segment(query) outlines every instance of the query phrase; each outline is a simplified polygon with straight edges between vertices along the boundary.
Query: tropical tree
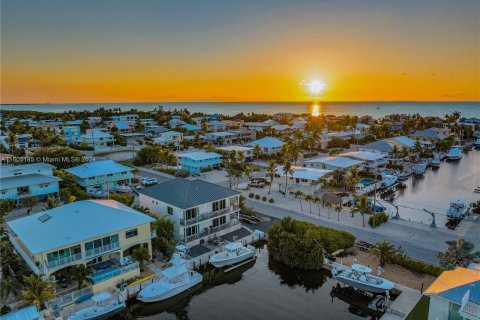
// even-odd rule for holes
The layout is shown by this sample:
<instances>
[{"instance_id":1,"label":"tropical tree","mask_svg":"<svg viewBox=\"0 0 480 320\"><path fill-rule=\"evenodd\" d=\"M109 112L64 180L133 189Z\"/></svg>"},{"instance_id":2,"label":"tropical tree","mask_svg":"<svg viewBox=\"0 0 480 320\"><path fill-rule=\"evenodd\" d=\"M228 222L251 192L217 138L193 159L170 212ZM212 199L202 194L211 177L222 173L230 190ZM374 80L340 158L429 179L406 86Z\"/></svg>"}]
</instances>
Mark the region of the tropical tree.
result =
<instances>
[{"instance_id":1,"label":"tropical tree","mask_svg":"<svg viewBox=\"0 0 480 320\"><path fill-rule=\"evenodd\" d=\"M476 263L480 262L480 252L474 252L474 244L461 238L456 240L446 241L448 247L446 251L437 255L441 266L447 269L453 269L457 266L464 267L468 267L472 263Z\"/></svg>"},{"instance_id":2,"label":"tropical tree","mask_svg":"<svg viewBox=\"0 0 480 320\"><path fill-rule=\"evenodd\" d=\"M355 213L359 213L362 215L363 227L365 227L365 219L364 215L367 214L371 214L373 210L370 206L368 202L368 198L367 195L362 195L356 199L356 203L351 207L351 211L352 217L353 217Z\"/></svg>"},{"instance_id":3,"label":"tropical tree","mask_svg":"<svg viewBox=\"0 0 480 320\"><path fill-rule=\"evenodd\" d=\"M274 179L276 175L276 164L274 160L272 159L271 158L268 162L267 169L267 176L269 177L270 181L268 194L272 193L271 192L272 184Z\"/></svg>"},{"instance_id":4,"label":"tropical tree","mask_svg":"<svg viewBox=\"0 0 480 320\"><path fill-rule=\"evenodd\" d=\"M41 275L32 274L29 276L24 276L23 279L24 285L24 289L21 293L23 297L25 302L31 304L35 305L37 308L42 309L45 307L45 303L55 297L54 291L55 287L53 283L48 280L43 279Z\"/></svg>"},{"instance_id":5,"label":"tropical tree","mask_svg":"<svg viewBox=\"0 0 480 320\"><path fill-rule=\"evenodd\" d=\"M10 294L13 293L14 295L17 294L20 285L16 278L5 278L1 280L0 285L0 301L1 301L3 305L7 300Z\"/></svg>"},{"instance_id":6,"label":"tropical tree","mask_svg":"<svg viewBox=\"0 0 480 320\"><path fill-rule=\"evenodd\" d=\"M31 197L28 197L21 199L22 206L27 207L31 210L30 211L32 210L33 206L35 206L39 202L37 197L33 196L29 196Z\"/></svg>"},{"instance_id":7,"label":"tropical tree","mask_svg":"<svg viewBox=\"0 0 480 320\"><path fill-rule=\"evenodd\" d=\"M283 169L283 173L285 176L285 184L284 197L286 197L288 181L290 174L292 176L294 172L292 168L292 166L290 160L286 159L284 161Z\"/></svg>"},{"instance_id":8,"label":"tropical tree","mask_svg":"<svg viewBox=\"0 0 480 320\"><path fill-rule=\"evenodd\" d=\"M301 211L303 211L302 201L302 197L303 199L304 197L305 196L303 192L299 190L297 190L296 192L295 190L294 197L297 199L299 199L301 207Z\"/></svg>"},{"instance_id":9,"label":"tropical tree","mask_svg":"<svg viewBox=\"0 0 480 320\"><path fill-rule=\"evenodd\" d=\"M337 213L337 221L341 220L339 219L341 210L342 210L342 205L340 204L336 204L334 208Z\"/></svg>"},{"instance_id":10,"label":"tropical tree","mask_svg":"<svg viewBox=\"0 0 480 320\"><path fill-rule=\"evenodd\" d=\"M326 209L327 208L328 215L328 219L330 219L330 210L333 206L333 204L332 203L327 201L323 201L323 205Z\"/></svg>"},{"instance_id":11,"label":"tropical tree","mask_svg":"<svg viewBox=\"0 0 480 320\"><path fill-rule=\"evenodd\" d=\"M46 209L51 209L55 208L59 206L58 202L57 202L55 197L51 196L48 196L47 200Z\"/></svg>"},{"instance_id":12,"label":"tropical tree","mask_svg":"<svg viewBox=\"0 0 480 320\"><path fill-rule=\"evenodd\" d=\"M322 199L320 197L316 196L313 198L313 202L317 205L318 209L318 214L320 217L321 213L321 209L320 208L323 204Z\"/></svg>"},{"instance_id":13,"label":"tropical tree","mask_svg":"<svg viewBox=\"0 0 480 320\"><path fill-rule=\"evenodd\" d=\"M395 246L390 243L386 241L380 241L382 242L377 242L370 250L370 255L374 256L379 257L380 261L379 262L381 266L385 266L385 264L391 260L397 253L397 250Z\"/></svg>"},{"instance_id":14,"label":"tropical tree","mask_svg":"<svg viewBox=\"0 0 480 320\"><path fill-rule=\"evenodd\" d=\"M76 265L71 268L69 275L71 280L73 280L77 282L77 289L81 289L84 284L88 284L92 283L91 277L92 273L91 269L86 267L84 266L86 265Z\"/></svg>"},{"instance_id":15,"label":"tropical tree","mask_svg":"<svg viewBox=\"0 0 480 320\"><path fill-rule=\"evenodd\" d=\"M311 215L312 211L312 204L314 197L311 195L309 194L305 196L305 200L309 205L309 212Z\"/></svg>"},{"instance_id":16,"label":"tropical tree","mask_svg":"<svg viewBox=\"0 0 480 320\"><path fill-rule=\"evenodd\" d=\"M151 258L149 252L147 248L142 246L143 247L139 247L133 250L131 257L136 261L139 263L140 271L143 271L144 269L144 263L149 261Z\"/></svg>"},{"instance_id":17,"label":"tropical tree","mask_svg":"<svg viewBox=\"0 0 480 320\"><path fill-rule=\"evenodd\" d=\"M262 149L260 145L258 144L256 144L253 149L253 153L257 162L257 168L259 165L259 158L262 153Z\"/></svg>"}]
</instances>

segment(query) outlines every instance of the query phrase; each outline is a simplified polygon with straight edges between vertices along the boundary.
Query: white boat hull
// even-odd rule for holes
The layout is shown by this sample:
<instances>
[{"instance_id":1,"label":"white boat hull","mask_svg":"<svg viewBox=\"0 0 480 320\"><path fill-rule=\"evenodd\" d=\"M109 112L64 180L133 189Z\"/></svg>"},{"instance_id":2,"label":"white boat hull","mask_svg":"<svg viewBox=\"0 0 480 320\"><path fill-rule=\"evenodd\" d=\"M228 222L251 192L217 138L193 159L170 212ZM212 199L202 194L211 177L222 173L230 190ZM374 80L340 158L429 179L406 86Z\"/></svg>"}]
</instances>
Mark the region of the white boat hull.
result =
<instances>
[{"instance_id":1,"label":"white boat hull","mask_svg":"<svg viewBox=\"0 0 480 320\"><path fill-rule=\"evenodd\" d=\"M125 308L125 303L120 303L116 301L107 304L109 305L104 307L95 306L89 307L78 311L69 316L67 320L95 320L106 319L118 313Z\"/></svg>"},{"instance_id":2,"label":"white boat hull","mask_svg":"<svg viewBox=\"0 0 480 320\"><path fill-rule=\"evenodd\" d=\"M343 276L333 276L334 279L347 285L363 291L366 291L374 293L384 293L391 289L381 288L383 287L378 287L366 284L366 283L354 281L350 279L342 277ZM393 289L393 285L392 283L392 287Z\"/></svg>"},{"instance_id":3,"label":"white boat hull","mask_svg":"<svg viewBox=\"0 0 480 320\"><path fill-rule=\"evenodd\" d=\"M209 262L214 266L218 268L219 268L236 264L246 260L250 259L255 255L255 251L250 251L242 255L230 258L216 260L215 257L216 255L212 256Z\"/></svg>"},{"instance_id":4,"label":"white boat hull","mask_svg":"<svg viewBox=\"0 0 480 320\"><path fill-rule=\"evenodd\" d=\"M162 279L153 283L141 290L137 297L137 299L143 302L156 302L165 300L175 296L193 287L202 282L202 275L194 271L189 271L192 272L192 276L189 281L183 283L175 287L164 290L158 289L158 286L161 286Z\"/></svg>"}]
</instances>

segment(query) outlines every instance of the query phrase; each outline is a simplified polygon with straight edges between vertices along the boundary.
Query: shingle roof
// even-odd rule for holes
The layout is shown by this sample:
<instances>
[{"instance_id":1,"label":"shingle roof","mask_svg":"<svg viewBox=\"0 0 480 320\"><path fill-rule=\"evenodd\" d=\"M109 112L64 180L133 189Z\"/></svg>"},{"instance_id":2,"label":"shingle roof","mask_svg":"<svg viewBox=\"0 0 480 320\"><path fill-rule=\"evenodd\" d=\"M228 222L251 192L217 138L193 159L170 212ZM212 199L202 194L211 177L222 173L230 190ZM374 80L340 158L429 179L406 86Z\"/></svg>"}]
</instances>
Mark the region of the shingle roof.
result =
<instances>
[{"instance_id":1,"label":"shingle roof","mask_svg":"<svg viewBox=\"0 0 480 320\"><path fill-rule=\"evenodd\" d=\"M31 174L26 174L15 176L6 177L0 179L0 189L4 190L16 188L20 187L37 185L61 181L61 179L57 177L51 176L35 173Z\"/></svg>"},{"instance_id":2,"label":"shingle roof","mask_svg":"<svg viewBox=\"0 0 480 320\"><path fill-rule=\"evenodd\" d=\"M100 161L85 163L81 165L64 170L70 173L81 178L85 178L95 176L106 175L106 174L122 172L127 171L132 171L133 169L129 167L119 164L112 160L103 160L105 161Z\"/></svg>"},{"instance_id":3,"label":"shingle roof","mask_svg":"<svg viewBox=\"0 0 480 320\"><path fill-rule=\"evenodd\" d=\"M101 236L154 221L154 219L133 209L113 200L85 200L76 202L7 222L8 225L12 230L22 241L32 254L34 254L77 243L81 241L97 238ZM47 213L50 218L43 223L39 218Z\"/></svg>"},{"instance_id":4,"label":"shingle roof","mask_svg":"<svg viewBox=\"0 0 480 320\"><path fill-rule=\"evenodd\" d=\"M178 178L140 190L140 193L153 198L181 209L186 209L234 196L240 194L239 192L201 180L190 180Z\"/></svg>"}]
</instances>

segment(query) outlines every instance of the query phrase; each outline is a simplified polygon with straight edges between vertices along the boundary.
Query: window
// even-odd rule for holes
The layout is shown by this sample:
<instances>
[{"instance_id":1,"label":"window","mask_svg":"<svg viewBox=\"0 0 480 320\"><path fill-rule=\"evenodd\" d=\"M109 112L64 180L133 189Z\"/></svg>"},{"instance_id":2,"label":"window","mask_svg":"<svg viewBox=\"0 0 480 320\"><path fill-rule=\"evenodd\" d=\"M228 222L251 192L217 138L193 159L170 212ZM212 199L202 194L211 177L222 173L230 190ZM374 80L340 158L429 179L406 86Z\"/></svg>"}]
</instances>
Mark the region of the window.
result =
<instances>
[{"instance_id":1,"label":"window","mask_svg":"<svg viewBox=\"0 0 480 320\"><path fill-rule=\"evenodd\" d=\"M198 233L198 225L194 225L194 226L189 227L185 229L186 236L189 236L194 235Z\"/></svg>"},{"instance_id":2,"label":"window","mask_svg":"<svg viewBox=\"0 0 480 320\"><path fill-rule=\"evenodd\" d=\"M226 216L221 216L221 217L213 219L213 227L216 227L222 225L226 223Z\"/></svg>"},{"instance_id":3,"label":"window","mask_svg":"<svg viewBox=\"0 0 480 320\"><path fill-rule=\"evenodd\" d=\"M113 176L113 174L107 174L107 177L109 177Z\"/></svg>"},{"instance_id":4,"label":"window","mask_svg":"<svg viewBox=\"0 0 480 320\"><path fill-rule=\"evenodd\" d=\"M169 215L173 215L173 208L171 207L167 207L167 212Z\"/></svg>"},{"instance_id":5,"label":"window","mask_svg":"<svg viewBox=\"0 0 480 320\"><path fill-rule=\"evenodd\" d=\"M125 235L127 239L134 237L136 237L138 235L138 231L136 227L135 229L132 229L125 232Z\"/></svg>"},{"instance_id":6,"label":"window","mask_svg":"<svg viewBox=\"0 0 480 320\"><path fill-rule=\"evenodd\" d=\"M225 199L223 200L212 203L212 211L214 211L215 212L226 208L226 201Z\"/></svg>"},{"instance_id":7,"label":"window","mask_svg":"<svg viewBox=\"0 0 480 320\"><path fill-rule=\"evenodd\" d=\"M92 180L93 180L97 177L90 177L87 179Z\"/></svg>"},{"instance_id":8,"label":"window","mask_svg":"<svg viewBox=\"0 0 480 320\"><path fill-rule=\"evenodd\" d=\"M185 218L186 220L193 219L197 216L197 208L191 208L193 209L189 209L185 211Z\"/></svg>"}]
</instances>

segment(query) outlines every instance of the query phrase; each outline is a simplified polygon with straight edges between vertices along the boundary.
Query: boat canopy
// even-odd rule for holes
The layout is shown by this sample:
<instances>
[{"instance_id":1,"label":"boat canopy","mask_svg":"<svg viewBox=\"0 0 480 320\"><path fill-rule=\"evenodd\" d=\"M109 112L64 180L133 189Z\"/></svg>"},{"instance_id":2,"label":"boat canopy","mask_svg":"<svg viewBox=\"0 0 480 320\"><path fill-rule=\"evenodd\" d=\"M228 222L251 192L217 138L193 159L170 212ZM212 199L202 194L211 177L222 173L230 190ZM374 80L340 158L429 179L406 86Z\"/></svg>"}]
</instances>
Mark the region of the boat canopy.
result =
<instances>
[{"instance_id":1,"label":"boat canopy","mask_svg":"<svg viewBox=\"0 0 480 320\"><path fill-rule=\"evenodd\" d=\"M165 277L172 279L177 277L183 274L188 274L188 269L185 267L187 266L177 266L173 267L170 267L163 270L162 273Z\"/></svg>"},{"instance_id":2,"label":"boat canopy","mask_svg":"<svg viewBox=\"0 0 480 320\"><path fill-rule=\"evenodd\" d=\"M231 251L240 249L243 245L240 243L234 242L232 243L227 243L229 244L225 245L225 249Z\"/></svg>"},{"instance_id":3,"label":"boat canopy","mask_svg":"<svg viewBox=\"0 0 480 320\"><path fill-rule=\"evenodd\" d=\"M455 205L460 205L460 206L465 204L465 202L463 200L459 199L455 199L451 201L450 204Z\"/></svg>"},{"instance_id":4,"label":"boat canopy","mask_svg":"<svg viewBox=\"0 0 480 320\"><path fill-rule=\"evenodd\" d=\"M107 292L104 292L97 295L92 296L91 299L95 302L97 303L105 300L110 298L111 296L111 294Z\"/></svg>"},{"instance_id":5,"label":"boat canopy","mask_svg":"<svg viewBox=\"0 0 480 320\"><path fill-rule=\"evenodd\" d=\"M368 267L358 264L353 264L351 268L355 271L366 273L371 273L372 271L372 269Z\"/></svg>"}]
</instances>

